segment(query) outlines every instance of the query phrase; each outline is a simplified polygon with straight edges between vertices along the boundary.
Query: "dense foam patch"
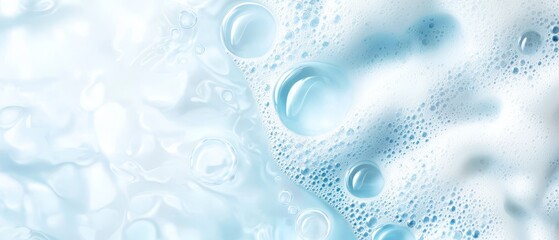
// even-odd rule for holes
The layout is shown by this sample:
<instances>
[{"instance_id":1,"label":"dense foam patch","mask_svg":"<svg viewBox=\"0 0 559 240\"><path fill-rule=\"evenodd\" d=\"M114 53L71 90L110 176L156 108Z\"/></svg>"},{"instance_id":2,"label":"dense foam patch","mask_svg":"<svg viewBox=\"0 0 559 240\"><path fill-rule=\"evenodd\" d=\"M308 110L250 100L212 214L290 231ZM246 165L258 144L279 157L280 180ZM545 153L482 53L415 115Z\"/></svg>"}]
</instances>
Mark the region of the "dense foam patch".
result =
<instances>
[{"instance_id":1,"label":"dense foam patch","mask_svg":"<svg viewBox=\"0 0 559 240\"><path fill-rule=\"evenodd\" d=\"M548 111L556 112L558 104L548 102L549 86L557 86L556 60L559 32L557 10L552 2L509 2L506 6L488 1L471 3L452 1L390 1L373 3L365 1L264 1L278 20L280 39L269 53L258 59L234 58L248 79L257 100L275 160L291 179L319 196L340 212L351 225L358 239L384 239L375 235L385 226L408 229L416 239L517 239L543 239L553 233L556 220L548 226L545 235L521 223L526 219L545 219L555 208L553 181L545 177L552 161L556 158L555 141L557 121L550 118ZM347 106L348 115L327 132L312 135L301 133L278 112L272 88L288 73L304 62L325 62L346 71L354 92L352 104ZM383 177L384 184L379 193L362 195L354 186L367 186L370 191L379 186L364 173L355 173L355 165L361 162L375 164ZM547 208L535 210L542 200ZM520 229L524 232L519 236L511 229ZM315 98L314 106L320 106L320 98ZM547 191L543 198L540 191Z\"/></svg>"}]
</instances>

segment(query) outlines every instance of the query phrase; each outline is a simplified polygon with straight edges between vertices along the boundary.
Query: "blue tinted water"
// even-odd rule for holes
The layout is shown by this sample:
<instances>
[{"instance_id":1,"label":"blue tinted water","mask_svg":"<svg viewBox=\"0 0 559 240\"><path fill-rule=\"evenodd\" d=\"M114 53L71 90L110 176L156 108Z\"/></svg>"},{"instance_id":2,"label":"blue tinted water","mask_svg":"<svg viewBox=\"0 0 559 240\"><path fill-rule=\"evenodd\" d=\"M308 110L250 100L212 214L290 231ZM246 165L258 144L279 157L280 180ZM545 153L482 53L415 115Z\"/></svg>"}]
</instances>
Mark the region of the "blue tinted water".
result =
<instances>
[{"instance_id":1,"label":"blue tinted water","mask_svg":"<svg viewBox=\"0 0 559 240\"><path fill-rule=\"evenodd\" d=\"M41 239L130 240L227 239L363 239L384 240L497 239L542 240L559 239L559 180L557 154L559 115L557 60L559 49L559 7L552 1L374 1L281 1L159 0L113 1L11 0L0 3L0 240Z\"/></svg>"}]
</instances>

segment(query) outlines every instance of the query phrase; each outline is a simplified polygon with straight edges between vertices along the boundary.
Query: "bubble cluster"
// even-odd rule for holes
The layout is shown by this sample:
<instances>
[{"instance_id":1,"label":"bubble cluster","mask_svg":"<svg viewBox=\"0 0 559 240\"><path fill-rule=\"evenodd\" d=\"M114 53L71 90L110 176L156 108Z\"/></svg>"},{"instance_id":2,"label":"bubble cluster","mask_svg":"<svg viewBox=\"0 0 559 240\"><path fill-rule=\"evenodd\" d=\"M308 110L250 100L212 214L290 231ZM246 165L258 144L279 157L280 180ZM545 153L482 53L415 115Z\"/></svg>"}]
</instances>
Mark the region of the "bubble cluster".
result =
<instances>
[{"instance_id":1,"label":"bubble cluster","mask_svg":"<svg viewBox=\"0 0 559 240\"><path fill-rule=\"evenodd\" d=\"M511 19L506 14L485 14L493 11L502 13L502 9L488 2L480 6L445 1L434 5L394 4L373 6L357 3L350 8L344 3L300 2L270 4L286 33L269 58L256 61L236 60L247 76L257 100L275 160L283 171L294 181L325 200L350 223L358 239L375 239L377 230L385 226L393 226L412 239L500 239L515 239L506 232L514 221L533 236L521 218L540 219L540 215L512 214L527 211L540 194L524 191L524 198L515 196L522 190L503 189L497 193L484 185L509 186L520 172L538 179L538 183L547 182L527 170L529 159L536 159L544 166L549 157L530 151L528 145L546 152L553 145L546 124L556 125L540 115L541 106L545 105L542 94L550 90L544 86L557 86L551 78L556 61L559 37L558 18L547 3L529 4L518 3L520 8ZM327 61L343 68L355 91L345 122L321 134L310 134L295 130L285 119L283 109L278 110L276 85L281 84L285 73L310 60ZM552 210L553 190L549 190L545 206ZM534 138L529 144L522 140L527 132ZM373 169L380 174L363 175L365 169ZM532 186L528 189L541 189L553 187ZM363 162L372 168L357 168ZM530 130L523 128L524 124L530 124Z\"/></svg>"},{"instance_id":2,"label":"bubble cluster","mask_svg":"<svg viewBox=\"0 0 559 240\"><path fill-rule=\"evenodd\" d=\"M559 214L557 168L558 92L559 9L553 1L510 1L505 4L493 1L376 1L328 1L304 0L221 3L214 1L130 1L78 2L43 0L0 1L0 54L6 59L0 69L0 239L199 239L423 239L556 239Z\"/></svg>"},{"instance_id":3,"label":"bubble cluster","mask_svg":"<svg viewBox=\"0 0 559 240\"><path fill-rule=\"evenodd\" d=\"M457 36L458 27L458 23L452 15L446 14L432 14L434 15L427 16L421 19L409 29L413 39L419 43L423 47L430 49L440 46L443 43L450 38Z\"/></svg>"}]
</instances>

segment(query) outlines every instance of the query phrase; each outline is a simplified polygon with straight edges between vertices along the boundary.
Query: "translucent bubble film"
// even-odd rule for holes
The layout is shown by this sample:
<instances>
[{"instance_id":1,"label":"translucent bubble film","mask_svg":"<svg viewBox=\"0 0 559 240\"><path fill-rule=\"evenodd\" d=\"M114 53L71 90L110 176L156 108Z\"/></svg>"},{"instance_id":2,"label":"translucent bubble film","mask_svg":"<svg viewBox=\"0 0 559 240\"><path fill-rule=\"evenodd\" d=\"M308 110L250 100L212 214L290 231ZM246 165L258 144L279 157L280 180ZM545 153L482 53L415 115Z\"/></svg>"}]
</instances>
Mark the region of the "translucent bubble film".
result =
<instances>
[{"instance_id":1,"label":"translucent bubble film","mask_svg":"<svg viewBox=\"0 0 559 240\"><path fill-rule=\"evenodd\" d=\"M447 240L559 240L559 2L552 0L250 0L0 0L0 240Z\"/></svg>"}]
</instances>

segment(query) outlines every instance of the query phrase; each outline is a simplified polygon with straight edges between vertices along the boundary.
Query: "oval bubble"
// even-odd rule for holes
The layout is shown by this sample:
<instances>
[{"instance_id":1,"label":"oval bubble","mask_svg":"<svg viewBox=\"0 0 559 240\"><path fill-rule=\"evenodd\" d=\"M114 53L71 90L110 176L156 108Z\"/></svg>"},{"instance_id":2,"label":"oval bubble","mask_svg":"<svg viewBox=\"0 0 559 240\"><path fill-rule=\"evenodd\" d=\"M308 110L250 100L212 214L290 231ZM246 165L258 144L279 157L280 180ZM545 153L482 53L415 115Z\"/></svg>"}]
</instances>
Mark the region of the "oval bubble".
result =
<instances>
[{"instance_id":1,"label":"oval bubble","mask_svg":"<svg viewBox=\"0 0 559 240\"><path fill-rule=\"evenodd\" d=\"M529 31L522 34L519 40L518 45L520 52L526 55L530 55L536 53L539 47L541 46L542 42L541 35L538 33L534 31Z\"/></svg>"},{"instance_id":2,"label":"oval bubble","mask_svg":"<svg viewBox=\"0 0 559 240\"><path fill-rule=\"evenodd\" d=\"M347 187L348 191L354 196L360 198L370 198L378 195L382 190L384 186L384 179L380 170L375 164L367 162L360 162L355 165L349 169L346 175Z\"/></svg>"}]
</instances>

